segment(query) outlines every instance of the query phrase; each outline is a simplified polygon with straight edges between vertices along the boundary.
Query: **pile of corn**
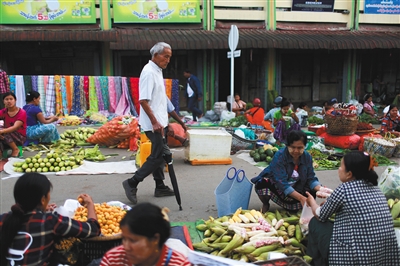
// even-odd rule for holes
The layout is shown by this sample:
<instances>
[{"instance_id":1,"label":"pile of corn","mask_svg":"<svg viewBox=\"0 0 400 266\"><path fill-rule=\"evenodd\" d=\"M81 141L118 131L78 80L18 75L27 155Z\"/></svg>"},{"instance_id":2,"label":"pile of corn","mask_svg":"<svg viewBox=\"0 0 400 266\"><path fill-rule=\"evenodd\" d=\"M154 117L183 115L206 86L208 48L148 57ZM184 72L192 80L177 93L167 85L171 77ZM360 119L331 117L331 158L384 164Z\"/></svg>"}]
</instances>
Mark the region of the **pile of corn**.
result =
<instances>
[{"instance_id":1,"label":"pile of corn","mask_svg":"<svg viewBox=\"0 0 400 266\"><path fill-rule=\"evenodd\" d=\"M264 215L258 211L254 210L243 210L240 208L231 216L225 216L215 219L213 217L201 224L196 226L197 229L204 232L204 238L201 242L192 244L195 250L226 258L248 262L264 261L268 259L269 252L279 252L288 255L292 255L299 256L307 262L311 262L312 258L305 255L306 247L301 243L304 238L299 223L301 212L292 215L284 211L266 212Z\"/></svg>"}]
</instances>

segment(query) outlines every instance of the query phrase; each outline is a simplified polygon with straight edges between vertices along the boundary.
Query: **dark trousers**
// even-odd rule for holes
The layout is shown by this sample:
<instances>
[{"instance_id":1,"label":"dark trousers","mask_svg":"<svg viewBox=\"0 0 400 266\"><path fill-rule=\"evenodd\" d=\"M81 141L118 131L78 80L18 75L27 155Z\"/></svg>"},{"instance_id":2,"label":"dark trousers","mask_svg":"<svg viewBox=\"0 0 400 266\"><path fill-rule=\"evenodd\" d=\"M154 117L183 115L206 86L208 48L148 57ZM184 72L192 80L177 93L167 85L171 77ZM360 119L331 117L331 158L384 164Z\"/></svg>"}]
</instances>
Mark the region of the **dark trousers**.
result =
<instances>
[{"instance_id":1,"label":"dark trousers","mask_svg":"<svg viewBox=\"0 0 400 266\"><path fill-rule=\"evenodd\" d=\"M330 241L332 236L333 228L333 223L329 221L324 222L320 222L317 218L313 217L309 223L309 229L307 249L307 254L313 258L312 265L324 266L328 266L329 252Z\"/></svg>"},{"instance_id":2,"label":"dark trousers","mask_svg":"<svg viewBox=\"0 0 400 266\"><path fill-rule=\"evenodd\" d=\"M156 132L148 131L145 132L146 136L148 137L152 144L151 154L148 157L146 161L142 166L142 167L137 170L134 175L134 179L139 182L143 181L146 177L152 173L155 180L164 180L164 174L163 170L165 162L163 155L167 155L171 154L169 147L168 147L166 138L167 132L167 126L164 130L164 138L160 133Z\"/></svg>"},{"instance_id":3,"label":"dark trousers","mask_svg":"<svg viewBox=\"0 0 400 266\"><path fill-rule=\"evenodd\" d=\"M193 117L193 121L197 121L197 119L196 117L202 114L202 112L197 106L197 102L198 102L196 97L194 96L188 98L188 108L192 113Z\"/></svg>"}]
</instances>

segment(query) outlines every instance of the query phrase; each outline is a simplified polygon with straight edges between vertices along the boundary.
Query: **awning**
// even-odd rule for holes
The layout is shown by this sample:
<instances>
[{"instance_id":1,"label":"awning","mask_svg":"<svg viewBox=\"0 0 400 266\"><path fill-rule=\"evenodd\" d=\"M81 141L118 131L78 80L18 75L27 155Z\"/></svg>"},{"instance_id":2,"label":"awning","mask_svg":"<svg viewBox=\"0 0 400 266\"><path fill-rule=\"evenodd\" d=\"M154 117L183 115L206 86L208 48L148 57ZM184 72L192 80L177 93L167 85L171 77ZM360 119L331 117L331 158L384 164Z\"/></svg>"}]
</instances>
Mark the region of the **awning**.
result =
<instances>
[{"instance_id":1,"label":"awning","mask_svg":"<svg viewBox=\"0 0 400 266\"><path fill-rule=\"evenodd\" d=\"M400 32L344 31L345 30L327 31L312 31L296 30L290 31L284 30L269 31L261 29L239 29L239 41L237 49L264 48L291 49L327 49L331 50L350 49L396 49L400 48ZM229 49L228 44L229 29L218 29L214 31L198 30L182 30L138 29L117 29L118 33L118 41L111 43L111 49L116 50L148 50L156 43L162 41L169 43L174 50L183 50L188 49L192 50L203 49Z\"/></svg>"},{"instance_id":2,"label":"awning","mask_svg":"<svg viewBox=\"0 0 400 266\"><path fill-rule=\"evenodd\" d=\"M108 30L106 31L91 27L87 28L70 28L66 29L54 28L48 28L42 29L35 28L35 29L23 27L16 27L0 26L0 42L21 41L92 41L107 42L118 41L118 32L115 30Z\"/></svg>"}]
</instances>

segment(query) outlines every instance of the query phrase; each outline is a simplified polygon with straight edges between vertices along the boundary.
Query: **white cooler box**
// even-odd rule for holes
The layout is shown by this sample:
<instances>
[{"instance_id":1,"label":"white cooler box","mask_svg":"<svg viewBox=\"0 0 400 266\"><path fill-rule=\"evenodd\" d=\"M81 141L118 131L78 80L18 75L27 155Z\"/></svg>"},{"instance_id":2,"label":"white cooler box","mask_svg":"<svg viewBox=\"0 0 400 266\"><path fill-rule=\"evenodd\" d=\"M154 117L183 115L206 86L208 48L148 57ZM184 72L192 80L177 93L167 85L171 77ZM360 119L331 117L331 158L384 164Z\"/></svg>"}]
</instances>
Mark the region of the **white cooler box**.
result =
<instances>
[{"instance_id":1,"label":"white cooler box","mask_svg":"<svg viewBox=\"0 0 400 266\"><path fill-rule=\"evenodd\" d=\"M230 157L231 146L232 140L232 135L222 128L211 129L191 129L187 131L187 133L189 140L189 146L185 148L185 159L189 161L194 165L199 164L231 164L232 160Z\"/></svg>"}]
</instances>

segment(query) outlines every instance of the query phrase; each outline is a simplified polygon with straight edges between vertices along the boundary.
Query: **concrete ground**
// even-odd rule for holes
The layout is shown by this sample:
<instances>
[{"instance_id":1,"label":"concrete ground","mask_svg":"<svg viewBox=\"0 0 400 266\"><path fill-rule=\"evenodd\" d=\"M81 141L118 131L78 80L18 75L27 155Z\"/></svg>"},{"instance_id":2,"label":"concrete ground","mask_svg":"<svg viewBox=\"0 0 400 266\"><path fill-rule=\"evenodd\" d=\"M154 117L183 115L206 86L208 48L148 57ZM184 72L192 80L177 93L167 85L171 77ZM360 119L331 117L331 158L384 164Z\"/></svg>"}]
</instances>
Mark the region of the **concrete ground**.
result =
<instances>
[{"instance_id":1,"label":"concrete ground","mask_svg":"<svg viewBox=\"0 0 400 266\"><path fill-rule=\"evenodd\" d=\"M237 157L237 155L232 155L232 165L202 165L194 166L186 162L184 158L184 148L173 148L174 166L179 186L181 197L183 210L180 212L178 206L174 197L155 198L153 194L155 186L152 176L147 177L138 187L138 202L150 202L170 209L170 220L175 222L182 221L195 221L198 219L208 219L209 216L218 217L217 210L216 201L214 190L225 176L228 169L233 166L237 169L243 169L248 179L250 179L260 173L260 169ZM54 202L58 205L62 205L66 199L76 199L80 193L87 193L92 196L94 202L99 203L110 201L120 201L127 204L130 204L124 193L121 183L126 179L132 176L132 174L120 174L116 175L78 175L62 176L50 175L48 176L53 185L50 202ZM13 189L16 178L11 178L0 181L0 213L8 212L11 206L14 202L13 197ZM328 171L315 171L321 183L326 186L335 189L340 183L336 170ZM127 156L126 161L133 152L120 149L102 149L103 154L119 154L106 160L108 161L119 161L123 156ZM260 209L261 204L256 194L252 192L250 200L249 209ZM387 168L385 167L377 167L376 170L379 175ZM166 172L166 184L172 188L168 174ZM24 152L24 157L32 156L32 153ZM4 171L0 173L2 178L8 176ZM399 165L400 159L392 158ZM271 209L277 208L277 205L271 204Z\"/></svg>"}]
</instances>

